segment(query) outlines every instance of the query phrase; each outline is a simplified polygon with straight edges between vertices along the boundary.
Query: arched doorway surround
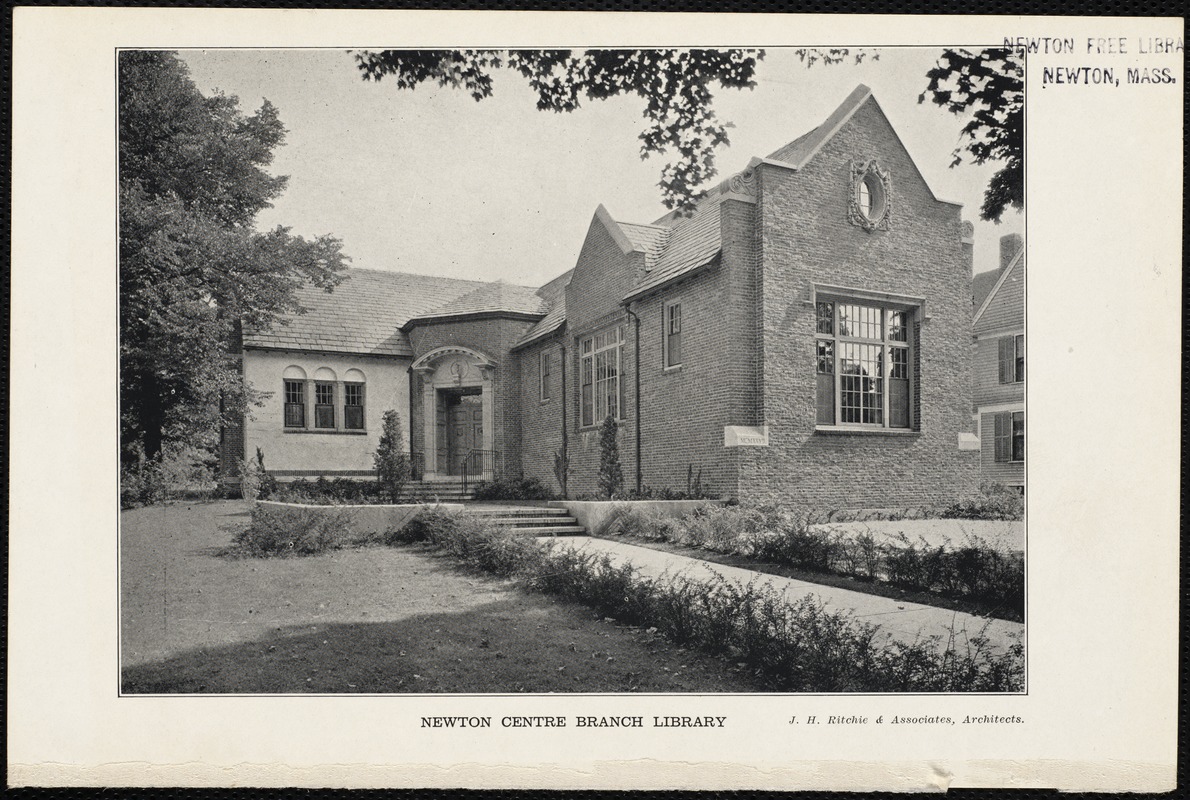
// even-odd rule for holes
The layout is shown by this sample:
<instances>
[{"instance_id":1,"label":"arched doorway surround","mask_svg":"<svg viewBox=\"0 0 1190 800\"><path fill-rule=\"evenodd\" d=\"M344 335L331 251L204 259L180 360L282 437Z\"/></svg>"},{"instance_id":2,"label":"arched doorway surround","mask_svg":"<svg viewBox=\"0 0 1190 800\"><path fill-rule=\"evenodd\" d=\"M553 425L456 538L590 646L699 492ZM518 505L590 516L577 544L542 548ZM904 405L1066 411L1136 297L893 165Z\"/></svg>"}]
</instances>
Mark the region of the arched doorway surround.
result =
<instances>
[{"instance_id":1,"label":"arched doorway surround","mask_svg":"<svg viewBox=\"0 0 1190 800\"><path fill-rule=\"evenodd\" d=\"M422 416L426 458L426 480L461 474L462 460L473 450L494 451L494 419L493 374L498 364L486 354L463 346L451 345L436 348L418 358L410 367L423 379Z\"/></svg>"}]
</instances>

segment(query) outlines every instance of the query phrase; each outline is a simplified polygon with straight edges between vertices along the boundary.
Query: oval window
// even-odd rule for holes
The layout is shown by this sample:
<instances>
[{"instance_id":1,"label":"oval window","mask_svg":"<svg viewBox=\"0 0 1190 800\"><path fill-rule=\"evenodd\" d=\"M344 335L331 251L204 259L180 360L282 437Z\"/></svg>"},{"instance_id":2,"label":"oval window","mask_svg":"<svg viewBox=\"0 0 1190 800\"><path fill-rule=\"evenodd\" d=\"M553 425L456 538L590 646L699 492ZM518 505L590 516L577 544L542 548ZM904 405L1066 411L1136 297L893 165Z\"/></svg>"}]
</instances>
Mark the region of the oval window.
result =
<instances>
[{"instance_id":1,"label":"oval window","mask_svg":"<svg viewBox=\"0 0 1190 800\"><path fill-rule=\"evenodd\" d=\"M884 192L882 181L873 172L868 171L862 178L858 186L859 197L858 202L861 213L870 221L874 222L879 220L883 216L884 208Z\"/></svg>"}]
</instances>

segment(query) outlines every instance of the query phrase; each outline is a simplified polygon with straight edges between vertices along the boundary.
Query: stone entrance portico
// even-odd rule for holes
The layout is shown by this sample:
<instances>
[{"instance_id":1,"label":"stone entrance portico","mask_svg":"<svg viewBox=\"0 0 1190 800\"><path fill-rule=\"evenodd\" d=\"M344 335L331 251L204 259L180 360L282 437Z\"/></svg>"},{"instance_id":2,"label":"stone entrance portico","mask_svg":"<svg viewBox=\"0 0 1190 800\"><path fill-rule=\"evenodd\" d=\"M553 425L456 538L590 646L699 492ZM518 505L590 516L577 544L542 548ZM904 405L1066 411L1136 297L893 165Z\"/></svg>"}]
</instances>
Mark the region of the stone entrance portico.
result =
<instances>
[{"instance_id":1,"label":"stone entrance portico","mask_svg":"<svg viewBox=\"0 0 1190 800\"><path fill-rule=\"evenodd\" d=\"M423 430L425 453L425 480L448 478L461 474L463 460L474 450L490 453L494 451L494 372L499 364L484 353L459 345L437 347L420 357L410 366L422 379L421 420L413 420Z\"/></svg>"}]
</instances>

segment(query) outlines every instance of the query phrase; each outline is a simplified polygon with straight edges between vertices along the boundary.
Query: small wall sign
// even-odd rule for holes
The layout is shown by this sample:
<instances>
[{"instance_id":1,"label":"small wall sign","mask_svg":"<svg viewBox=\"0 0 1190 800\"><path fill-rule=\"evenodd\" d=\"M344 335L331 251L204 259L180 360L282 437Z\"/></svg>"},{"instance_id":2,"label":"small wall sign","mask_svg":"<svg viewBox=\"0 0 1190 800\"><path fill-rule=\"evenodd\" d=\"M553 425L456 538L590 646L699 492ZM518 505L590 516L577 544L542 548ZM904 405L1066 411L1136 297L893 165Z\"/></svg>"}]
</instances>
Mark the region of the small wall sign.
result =
<instances>
[{"instance_id":1,"label":"small wall sign","mask_svg":"<svg viewBox=\"0 0 1190 800\"><path fill-rule=\"evenodd\" d=\"M754 446L765 447L769 446L769 437L768 426L724 426L724 447Z\"/></svg>"}]
</instances>

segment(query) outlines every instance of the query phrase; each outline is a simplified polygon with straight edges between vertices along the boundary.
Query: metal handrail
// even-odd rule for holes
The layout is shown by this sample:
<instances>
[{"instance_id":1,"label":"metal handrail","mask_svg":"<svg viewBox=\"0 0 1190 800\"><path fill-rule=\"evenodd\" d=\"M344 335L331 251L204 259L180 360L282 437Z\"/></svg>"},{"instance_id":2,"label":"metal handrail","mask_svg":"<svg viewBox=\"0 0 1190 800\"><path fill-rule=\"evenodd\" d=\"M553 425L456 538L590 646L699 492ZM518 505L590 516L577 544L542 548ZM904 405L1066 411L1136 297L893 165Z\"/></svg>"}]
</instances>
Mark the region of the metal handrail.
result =
<instances>
[{"instance_id":1,"label":"metal handrail","mask_svg":"<svg viewBox=\"0 0 1190 800\"><path fill-rule=\"evenodd\" d=\"M472 480L489 481L498 479L500 470L499 451L473 449L463 458L462 465L461 484L464 491L468 490Z\"/></svg>"}]
</instances>

